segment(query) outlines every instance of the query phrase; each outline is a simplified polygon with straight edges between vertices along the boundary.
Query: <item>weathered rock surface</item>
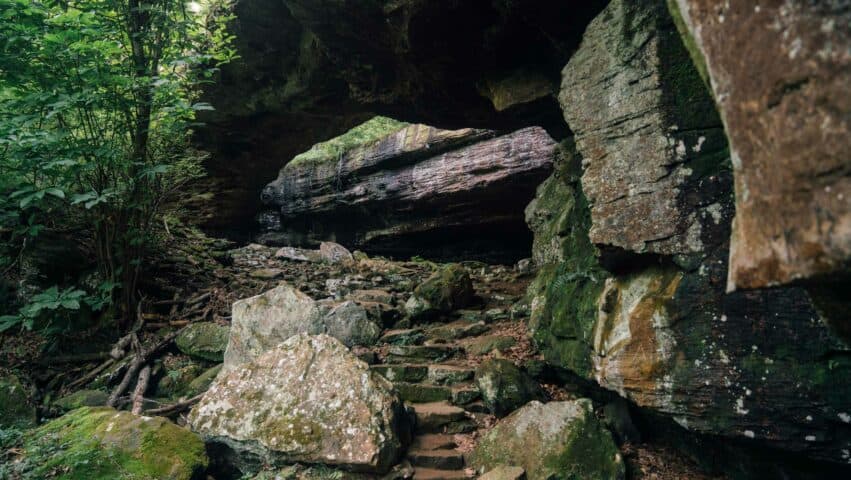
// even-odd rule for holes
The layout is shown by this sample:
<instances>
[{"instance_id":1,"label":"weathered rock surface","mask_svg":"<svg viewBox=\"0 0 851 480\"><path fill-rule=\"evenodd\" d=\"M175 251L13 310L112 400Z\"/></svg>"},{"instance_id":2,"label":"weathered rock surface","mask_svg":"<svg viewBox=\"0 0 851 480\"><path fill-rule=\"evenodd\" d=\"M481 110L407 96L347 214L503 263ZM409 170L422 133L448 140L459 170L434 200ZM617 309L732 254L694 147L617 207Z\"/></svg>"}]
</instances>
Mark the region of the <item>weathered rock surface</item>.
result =
<instances>
[{"instance_id":1,"label":"weathered rock surface","mask_svg":"<svg viewBox=\"0 0 851 480\"><path fill-rule=\"evenodd\" d=\"M299 333L317 334L324 333L325 329L322 319L322 313L314 300L289 285L283 283L277 287L260 295L234 302L232 320L228 344L224 356L223 372L229 372L239 365L249 361Z\"/></svg>"},{"instance_id":2,"label":"weathered rock surface","mask_svg":"<svg viewBox=\"0 0 851 480\"><path fill-rule=\"evenodd\" d=\"M353 301L346 301L332 308L324 318L325 328L327 334L342 341L346 346L351 347L356 345L367 346L373 346L380 336L382 330L381 326L369 319L367 312L364 308Z\"/></svg>"},{"instance_id":3,"label":"weathered rock surface","mask_svg":"<svg viewBox=\"0 0 851 480\"><path fill-rule=\"evenodd\" d=\"M360 361L339 341L326 335L315 336L300 334L236 369L220 375L191 413L189 419L190 425L209 442L225 446L238 453L239 468L246 472L265 464L278 466L296 462L319 463L363 471L384 472L392 466L409 439L407 420L401 401L388 380L371 372L366 364Z\"/></svg>"},{"instance_id":4,"label":"weathered rock surface","mask_svg":"<svg viewBox=\"0 0 851 480\"><path fill-rule=\"evenodd\" d=\"M29 393L16 375L12 374L0 375L0 427L10 427L25 428L36 424L36 412L35 407L31 402Z\"/></svg>"},{"instance_id":5,"label":"weathered rock surface","mask_svg":"<svg viewBox=\"0 0 851 480\"><path fill-rule=\"evenodd\" d=\"M413 294L405 306L408 315L414 320L424 320L439 314L463 308L471 303L475 294L469 274L463 267L457 264L450 264L440 269L415 288Z\"/></svg>"},{"instance_id":6,"label":"weathered rock surface","mask_svg":"<svg viewBox=\"0 0 851 480\"><path fill-rule=\"evenodd\" d=\"M23 446L24 478L52 478L60 471L60 478L73 479L99 479L144 478L171 480L191 480L204 473L208 462L204 444L198 436L162 417L144 417L106 407L91 408L83 406L28 433Z\"/></svg>"},{"instance_id":7,"label":"weathered rock surface","mask_svg":"<svg viewBox=\"0 0 851 480\"><path fill-rule=\"evenodd\" d=\"M233 315L230 335L224 357L223 371L227 372L300 333L315 334L326 333L339 340L348 346L370 346L376 342L381 332L381 327L363 306L351 300L336 304L329 302L317 302L285 282L277 287L260 295L235 302L233 306Z\"/></svg>"},{"instance_id":8,"label":"weathered rock surface","mask_svg":"<svg viewBox=\"0 0 851 480\"><path fill-rule=\"evenodd\" d=\"M542 128L529 128L495 138L493 132L469 129L454 131L440 130L422 125L410 125L371 143L354 145L332 158L321 156L307 160L296 159L282 169L278 178L263 190L263 201L276 208L279 214L266 215L271 232L263 236L266 242L292 244L311 244L329 237L355 248L369 248L375 251L421 253L414 245L429 246L428 238L467 235L468 244L492 242L490 250L505 250L527 237L523 224L521 207L513 199L531 198L534 188L549 172L556 145ZM506 233L498 242L484 233L488 228ZM521 238L515 242L510 234L516 234ZM443 237L441 244L452 244ZM468 247L474 256L477 249Z\"/></svg>"},{"instance_id":9,"label":"weathered rock surface","mask_svg":"<svg viewBox=\"0 0 851 480\"><path fill-rule=\"evenodd\" d=\"M686 40L697 63L705 69L727 131L735 176L736 214L732 236L729 277L729 289L764 287L848 269L851 258L851 124L851 97L847 94L851 78L851 11L845 2L734 2L722 5L709 0L670 0L671 11L682 19Z\"/></svg>"},{"instance_id":10,"label":"weathered rock surface","mask_svg":"<svg viewBox=\"0 0 851 480\"><path fill-rule=\"evenodd\" d=\"M499 417L505 416L520 407L533 400L543 400L544 395L540 386L510 361L501 359L490 359L483 362L475 371L475 381L481 393L484 403L492 413Z\"/></svg>"},{"instance_id":11,"label":"weathered rock surface","mask_svg":"<svg viewBox=\"0 0 851 480\"><path fill-rule=\"evenodd\" d=\"M533 401L500 422L482 438L470 457L472 466L486 471L501 465L515 465L524 468L529 480L562 479L587 479L612 480L625 478L625 468L620 454L610 434L594 416L593 407L589 400L583 400L543 403Z\"/></svg>"},{"instance_id":12,"label":"weathered rock surface","mask_svg":"<svg viewBox=\"0 0 851 480\"><path fill-rule=\"evenodd\" d=\"M615 0L588 26L580 47L565 67L559 98L566 120L575 134L576 144L583 157L582 187L591 207L592 225L589 234L595 244L639 253L676 254L700 254L706 244L715 244L729 206L729 177L726 145L722 125L710 96L689 58L663 0L636 2Z\"/></svg>"},{"instance_id":13,"label":"weathered rock surface","mask_svg":"<svg viewBox=\"0 0 851 480\"><path fill-rule=\"evenodd\" d=\"M175 343L180 350L187 355L205 360L216 362L221 362L228 343L229 331L229 327L210 322L198 322L187 326L175 339Z\"/></svg>"},{"instance_id":14,"label":"weathered rock surface","mask_svg":"<svg viewBox=\"0 0 851 480\"><path fill-rule=\"evenodd\" d=\"M87 390L83 389L69 394L55 401L53 405L63 411L68 411L83 407L93 407L106 405L109 395L107 392L100 390Z\"/></svg>"}]
</instances>

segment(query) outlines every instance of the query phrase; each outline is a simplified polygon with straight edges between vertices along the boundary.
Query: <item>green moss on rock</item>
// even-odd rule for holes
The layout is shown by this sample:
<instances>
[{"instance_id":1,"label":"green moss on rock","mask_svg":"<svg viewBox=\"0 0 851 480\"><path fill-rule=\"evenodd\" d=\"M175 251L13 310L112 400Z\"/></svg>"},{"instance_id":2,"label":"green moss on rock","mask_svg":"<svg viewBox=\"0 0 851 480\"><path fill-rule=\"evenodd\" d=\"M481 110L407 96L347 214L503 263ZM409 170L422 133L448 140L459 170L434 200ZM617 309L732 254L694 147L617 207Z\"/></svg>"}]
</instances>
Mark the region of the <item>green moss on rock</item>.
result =
<instances>
[{"instance_id":1,"label":"green moss on rock","mask_svg":"<svg viewBox=\"0 0 851 480\"><path fill-rule=\"evenodd\" d=\"M190 356L215 362L221 362L228 342L229 331L229 327L210 322L201 322L188 325L176 338L175 342L179 349L184 353Z\"/></svg>"},{"instance_id":2,"label":"green moss on rock","mask_svg":"<svg viewBox=\"0 0 851 480\"><path fill-rule=\"evenodd\" d=\"M79 390L63 397L54 402L54 405L63 411L68 411L83 407L89 407L102 406L106 404L109 395L105 391L99 390Z\"/></svg>"},{"instance_id":3,"label":"green moss on rock","mask_svg":"<svg viewBox=\"0 0 851 480\"><path fill-rule=\"evenodd\" d=\"M23 445L24 478L52 478L62 480L189 480L207 468L208 461L203 442L194 434L160 417L143 417L105 407L83 407L54 420L27 434Z\"/></svg>"},{"instance_id":4,"label":"green moss on rock","mask_svg":"<svg viewBox=\"0 0 851 480\"><path fill-rule=\"evenodd\" d=\"M443 312L447 312L465 307L471 302L474 292L471 279L467 271L461 266L457 264L450 264L440 269L414 289L414 295L423 300L432 308Z\"/></svg>"},{"instance_id":5,"label":"green moss on rock","mask_svg":"<svg viewBox=\"0 0 851 480\"><path fill-rule=\"evenodd\" d=\"M353 128L345 133L328 141L315 144L311 149L296 156L291 161L285 168L291 168L337 160L346 152L357 147L366 146L408 126L410 124L385 117L377 116L370 120Z\"/></svg>"},{"instance_id":6,"label":"green moss on rock","mask_svg":"<svg viewBox=\"0 0 851 480\"><path fill-rule=\"evenodd\" d=\"M540 400L544 398L543 391L537 382L523 372L510 361L501 359L489 359L482 363L475 372L475 381L481 393L484 402L491 412L500 417L511 412L532 400Z\"/></svg>"},{"instance_id":7,"label":"green moss on rock","mask_svg":"<svg viewBox=\"0 0 851 480\"><path fill-rule=\"evenodd\" d=\"M514 465L525 468L528 480L560 479L581 480L619 480L625 478L625 468L620 454L610 434L595 417L590 400L582 399L577 401L548 403L532 402L503 420L483 437L470 456L470 463L476 468L487 471L499 465Z\"/></svg>"}]
</instances>

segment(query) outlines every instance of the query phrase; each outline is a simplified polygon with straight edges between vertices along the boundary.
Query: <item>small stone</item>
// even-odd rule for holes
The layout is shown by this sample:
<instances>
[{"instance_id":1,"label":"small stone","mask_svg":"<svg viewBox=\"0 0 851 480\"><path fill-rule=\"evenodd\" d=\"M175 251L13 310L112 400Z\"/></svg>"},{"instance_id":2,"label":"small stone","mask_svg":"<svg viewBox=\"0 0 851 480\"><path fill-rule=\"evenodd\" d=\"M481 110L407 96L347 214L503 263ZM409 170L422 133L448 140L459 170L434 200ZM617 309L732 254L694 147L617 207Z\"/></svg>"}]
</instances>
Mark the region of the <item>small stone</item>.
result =
<instances>
[{"instance_id":1,"label":"small stone","mask_svg":"<svg viewBox=\"0 0 851 480\"><path fill-rule=\"evenodd\" d=\"M322 258L325 262L334 264L349 261L353 261L354 259L350 251L338 243L330 242L321 242L319 251Z\"/></svg>"},{"instance_id":2,"label":"small stone","mask_svg":"<svg viewBox=\"0 0 851 480\"><path fill-rule=\"evenodd\" d=\"M369 319L365 309L352 301L347 301L334 307L324 318L327 334L339 340L349 347L357 345L362 346L371 346L376 343L381 333L381 327Z\"/></svg>"},{"instance_id":3,"label":"small stone","mask_svg":"<svg viewBox=\"0 0 851 480\"><path fill-rule=\"evenodd\" d=\"M284 272L282 270L274 268L264 268L251 271L248 275L252 278L264 280L270 280L278 278L283 276Z\"/></svg>"},{"instance_id":4,"label":"small stone","mask_svg":"<svg viewBox=\"0 0 851 480\"><path fill-rule=\"evenodd\" d=\"M55 401L53 405L64 411L68 411L83 407L92 407L105 405L110 394L100 390L79 390L63 397Z\"/></svg>"}]
</instances>

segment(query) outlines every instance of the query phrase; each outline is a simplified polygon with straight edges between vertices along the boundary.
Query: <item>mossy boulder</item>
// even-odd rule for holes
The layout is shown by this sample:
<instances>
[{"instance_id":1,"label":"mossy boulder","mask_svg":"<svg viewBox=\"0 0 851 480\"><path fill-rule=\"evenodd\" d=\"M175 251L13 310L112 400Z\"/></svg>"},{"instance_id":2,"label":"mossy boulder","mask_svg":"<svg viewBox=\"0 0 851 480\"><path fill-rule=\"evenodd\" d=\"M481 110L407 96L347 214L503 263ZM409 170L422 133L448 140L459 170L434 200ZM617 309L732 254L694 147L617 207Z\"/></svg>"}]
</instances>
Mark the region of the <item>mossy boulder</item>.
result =
<instances>
[{"instance_id":1,"label":"mossy boulder","mask_svg":"<svg viewBox=\"0 0 851 480\"><path fill-rule=\"evenodd\" d=\"M63 411L68 411L83 407L89 407L102 406L106 404L109 394L102 390L79 390L63 397L55 401L53 405Z\"/></svg>"},{"instance_id":2,"label":"mossy boulder","mask_svg":"<svg viewBox=\"0 0 851 480\"><path fill-rule=\"evenodd\" d=\"M484 436L469 457L469 463L480 471L488 471L500 465L515 465L524 468L529 480L569 479L574 480L620 480L625 478L625 467L621 456L610 434L594 416L593 407L590 400L582 399L574 401L542 403L534 401L504 419Z\"/></svg>"},{"instance_id":3,"label":"mossy boulder","mask_svg":"<svg viewBox=\"0 0 851 480\"><path fill-rule=\"evenodd\" d=\"M405 305L411 318L422 318L441 313L446 313L466 307L471 303L474 297L473 285L468 272L459 264L449 264L440 269L415 288L413 298Z\"/></svg>"},{"instance_id":4,"label":"mossy boulder","mask_svg":"<svg viewBox=\"0 0 851 480\"><path fill-rule=\"evenodd\" d=\"M17 376L13 374L0 375L0 427L9 427L24 428L32 426L36 423L36 411L30 400L28 392Z\"/></svg>"},{"instance_id":5,"label":"mossy boulder","mask_svg":"<svg viewBox=\"0 0 851 480\"><path fill-rule=\"evenodd\" d=\"M229 327L210 322L201 322L188 325L175 339L176 346L185 354L200 359L216 362L221 362L228 342Z\"/></svg>"},{"instance_id":6,"label":"mossy boulder","mask_svg":"<svg viewBox=\"0 0 851 480\"><path fill-rule=\"evenodd\" d=\"M489 359L482 363L475 372L475 382L481 393L483 401L493 414L501 417L506 415L532 400L542 400L544 396L540 385L511 362L503 359Z\"/></svg>"},{"instance_id":7,"label":"mossy boulder","mask_svg":"<svg viewBox=\"0 0 851 480\"><path fill-rule=\"evenodd\" d=\"M208 462L203 441L193 433L161 417L144 417L106 407L84 407L72 411L28 433L24 440L21 458L21 469L31 478L51 478L59 480L189 480L195 478L206 469Z\"/></svg>"}]
</instances>

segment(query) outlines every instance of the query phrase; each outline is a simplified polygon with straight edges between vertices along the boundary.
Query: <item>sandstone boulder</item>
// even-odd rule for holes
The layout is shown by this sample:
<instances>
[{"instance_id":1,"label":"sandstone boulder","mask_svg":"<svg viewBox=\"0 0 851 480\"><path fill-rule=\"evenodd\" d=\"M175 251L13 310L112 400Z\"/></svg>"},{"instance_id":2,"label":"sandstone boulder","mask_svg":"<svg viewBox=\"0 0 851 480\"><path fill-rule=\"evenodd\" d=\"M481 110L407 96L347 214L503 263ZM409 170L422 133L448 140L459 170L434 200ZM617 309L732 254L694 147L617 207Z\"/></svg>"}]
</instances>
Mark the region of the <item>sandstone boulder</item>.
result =
<instances>
[{"instance_id":1,"label":"sandstone boulder","mask_svg":"<svg viewBox=\"0 0 851 480\"><path fill-rule=\"evenodd\" d=\"M72 411L28 433L24 438L23 453L23 478L52 478L61 471L60 478L77 479L101 479L144 478L170 480L191 480L199 477L206 469L208 462L203 441L189 430L177 426L165 418L140 416L106 407L84 407Z\"/></svg>"},{"instance_id":2,"label":"sandstone boulder","mask_svg":"<svg viewBox=\"0 0 851 480\"><path fill-rule=\"evenodd\" d=\"M476 468L487 471L501 465L515 465L523 468L529 480L563 479L604 480L619 480L625 478L625 467L620 454L610 434L595 417L590 399L571 401L543 403L533 401L500 422L482 438L470 456L470 463Z\"/></svg>"},{"instance_id":3,"label":"sandstone boulder","mask_svg":"<svg viewBox=\"0 0 851 480\"><path fill-rule=\"evenodd\" d=\"M370 319L365 308L352 301L345 301L331 309L324 318L326 333L331 336L338 339L349 347L357 345L362 346L371 346L375 344L380 336L382 329L377 323Z\"/></svg>"},{"instance_id":4,"label":"sandstone boulder","mask_svg":"<svg viewBox=\"0 0 851 480\"><path fill-rule=\"evenodd\" d=\"M237 452L238 466L244 473L265 464L276 465L299 462L327 464L360 471L384 472L392 466L409 440L409 427L402 403L389 381L373 372L341 343L330 336L299 334L240 367L220 375L188 417L189 422L207 441Z\"/></svg>"},{"instance_id":5,"label":"sandstone boulder","mask_svg":"<svg viewBox=\"0 0 851 480\"><path fill-rule=\"evenodd\" d=\"M350 251L340 244L332 242L322 242L319 249L320 255L325 262L332 263L338 263L348 261L353 261L353 257Z\"/></svg>"},{"instance_id":6,"label":"sandstone boulder","mask_svg":"<svg viewBox=\"0 0 851 480\"><path fill-rule=\"evenodd\" d=\"M283 283L277 287L260 295L235 302L232 309L233 313L230 333L224 357L223 372L227 372L267 351L293 336L301 333L316 334L323 333L325 329L322 320L322 313L314 300L288 284Z\"/></svg>"}]
</instances>

